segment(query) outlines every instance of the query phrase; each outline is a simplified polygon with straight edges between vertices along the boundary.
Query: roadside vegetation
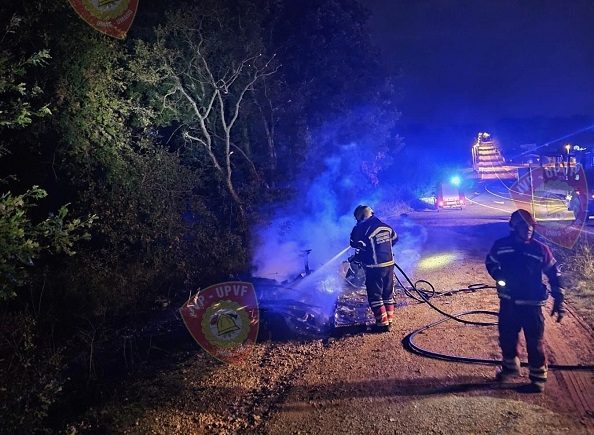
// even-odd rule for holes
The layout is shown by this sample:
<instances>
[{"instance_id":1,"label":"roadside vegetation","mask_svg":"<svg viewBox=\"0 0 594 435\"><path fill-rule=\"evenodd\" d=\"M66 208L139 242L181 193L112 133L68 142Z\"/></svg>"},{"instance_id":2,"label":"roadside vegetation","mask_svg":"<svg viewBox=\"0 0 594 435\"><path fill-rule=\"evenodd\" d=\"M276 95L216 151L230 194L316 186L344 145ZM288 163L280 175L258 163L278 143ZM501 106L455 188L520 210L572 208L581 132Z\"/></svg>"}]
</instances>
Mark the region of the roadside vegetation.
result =
<instances>
[{"instance_id":1,"label":"roadside vegetation","mask_svg":"<svg viewBox=\"0 0 594 435\"><path fill-rule=\"evenodd\" d=\"M583 235L571 251L564 254L563 261L564 271L569 283L567 297L571 304L594 331L594 238L587 235Z\"/></svg>"}]
</instances>

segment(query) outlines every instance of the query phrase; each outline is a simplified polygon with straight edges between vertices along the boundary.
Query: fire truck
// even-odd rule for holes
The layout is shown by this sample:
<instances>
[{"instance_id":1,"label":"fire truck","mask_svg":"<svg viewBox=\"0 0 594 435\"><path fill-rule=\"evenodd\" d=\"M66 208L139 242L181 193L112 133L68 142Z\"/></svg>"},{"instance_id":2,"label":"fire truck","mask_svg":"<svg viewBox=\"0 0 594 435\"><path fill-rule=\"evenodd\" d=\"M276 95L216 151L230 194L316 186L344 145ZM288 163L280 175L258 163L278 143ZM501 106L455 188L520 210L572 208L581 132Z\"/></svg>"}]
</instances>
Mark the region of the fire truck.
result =
<instances>
[{"instance_id":1,"label":"fire truck","mask_svg":"<svg viewBox=\"0 0 594 435\"><path fill-rule=\"evenodd\" d=\"M464 194L460 188L460 181L458 177L454 177L448 182L443 182L438 185L436 199L436 209L463 209L467 203Z\"/></svg>"}]
</instances>

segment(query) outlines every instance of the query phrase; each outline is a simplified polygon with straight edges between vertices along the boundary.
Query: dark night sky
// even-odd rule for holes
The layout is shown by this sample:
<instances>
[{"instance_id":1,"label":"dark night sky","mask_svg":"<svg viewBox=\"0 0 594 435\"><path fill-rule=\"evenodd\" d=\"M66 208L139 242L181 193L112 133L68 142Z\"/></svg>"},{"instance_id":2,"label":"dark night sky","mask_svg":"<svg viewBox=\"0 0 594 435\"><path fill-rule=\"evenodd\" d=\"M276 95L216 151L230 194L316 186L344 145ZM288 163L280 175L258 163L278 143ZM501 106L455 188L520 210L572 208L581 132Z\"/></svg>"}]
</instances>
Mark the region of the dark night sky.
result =
<instances>
[{"instance_id":1,"label":"dark night sky","mask_svg":"<svg viewBox=\"0 0 594 435\"><path fill-rule=\"evenodd\" d=\"M365 4L372 10L371 30L389 65L402 73L402 99L399 104L404 135L409 145L446 142L456 148L459 144L465 150L479 130L489 131L516 143L542 143L553 138L546 135L564 135L567 128L579 128L594 122L594 0L523 1L496 0L411 0L405 1L383 0L366 0Z\"/></svg>"}]
</instances>

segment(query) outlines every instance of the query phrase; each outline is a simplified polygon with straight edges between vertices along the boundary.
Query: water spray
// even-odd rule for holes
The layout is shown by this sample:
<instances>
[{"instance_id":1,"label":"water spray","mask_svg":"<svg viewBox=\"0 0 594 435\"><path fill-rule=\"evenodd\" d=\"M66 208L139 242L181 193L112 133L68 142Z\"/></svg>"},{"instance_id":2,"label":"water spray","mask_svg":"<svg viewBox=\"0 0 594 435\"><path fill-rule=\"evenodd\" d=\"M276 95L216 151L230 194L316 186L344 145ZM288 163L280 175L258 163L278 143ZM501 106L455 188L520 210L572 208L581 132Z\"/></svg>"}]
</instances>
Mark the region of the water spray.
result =
<instances>
[{"instance_id":1,"label":"water spray","mask_svg":"<svg viewBox=\"0 0 594 435\"><path fill-rule=\"evenodd\" d=\"M295 289L302 287L306 281L309 282L313 279L320 276L328 267L344 255L350 248L348 245L347 247L340 251L330 259L324 263L317 269L314 271L310 271L307 275L303 276L303 279L298 282L294 287ZM306 267L306 272L310 268Z\"/></svg>"}]
</instances>

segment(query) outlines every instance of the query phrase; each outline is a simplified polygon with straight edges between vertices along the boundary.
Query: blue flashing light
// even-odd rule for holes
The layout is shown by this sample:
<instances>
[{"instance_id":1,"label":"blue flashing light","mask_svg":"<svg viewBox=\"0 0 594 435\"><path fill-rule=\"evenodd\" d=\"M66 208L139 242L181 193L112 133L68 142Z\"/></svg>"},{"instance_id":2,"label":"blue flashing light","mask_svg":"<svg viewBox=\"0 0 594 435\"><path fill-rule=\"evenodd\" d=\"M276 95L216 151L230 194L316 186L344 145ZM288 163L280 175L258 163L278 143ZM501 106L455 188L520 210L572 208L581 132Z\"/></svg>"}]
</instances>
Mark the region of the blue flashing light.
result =
<instances>
[{"instance_id":1,"label":"blue flashing light","mask_svg":"<svg viewBox=\"0 0 594 435\"><path fill-rule=\"evenodd\" d=\"M458 176L454 176L450 178L450 183L455 186L459 186L461 183L461 178Z\"/></svg>"}]
</instances>

